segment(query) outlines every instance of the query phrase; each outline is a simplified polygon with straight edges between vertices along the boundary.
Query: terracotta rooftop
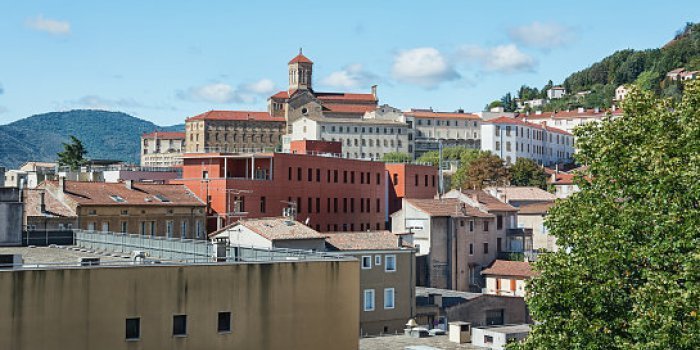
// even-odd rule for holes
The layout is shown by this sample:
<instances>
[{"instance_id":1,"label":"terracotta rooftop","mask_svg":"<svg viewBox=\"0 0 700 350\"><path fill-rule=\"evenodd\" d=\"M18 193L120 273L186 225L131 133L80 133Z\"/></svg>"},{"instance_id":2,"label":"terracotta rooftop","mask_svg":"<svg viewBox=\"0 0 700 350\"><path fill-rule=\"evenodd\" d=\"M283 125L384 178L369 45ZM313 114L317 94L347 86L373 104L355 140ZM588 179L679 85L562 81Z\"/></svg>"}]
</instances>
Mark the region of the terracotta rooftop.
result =
<instances>
[{"instance_id":1,"label":"terracotta rooftop","mask_svg":"<svg viewBox=\"0 0 700 350\"><path fill-rule=\"evenodd\" d=\"M369 93L353 93L331 92L314 92L315 97L323 102L327 102L336 101L343 103L352 102L362 102L367 103L376 104L377 100L373 94Z\"/></svg>"},{"instance_id":2,"label":"terracotta rooftop","mask_svg":"<svg viewBox=\"0 0 700 350\"><path fill-rule=\"evenodd\" d=\"M547 180L548 184L561 185L571 185L574 183L574 179L575 175L570 173L558 172L560 173L549 174L554 176L554 178L553 179L551 175Z\"/></svg>"},{"instance_id":3,"label":"terracotta rooftop","mask_svg":"<svg viewBox=\"0 0 700 350\"><path fill-rule=\"evenodd\" d=\"M151 139L155 138L162 139L185 139L186 135L185 132L165 132L155 131L157 132L146 133L142 135L142 138L147 139Z\"/></svg>"},{"instance_id":4,"label":"terracotta rooftop","mask_svg":"<svg viewBox=\"0 0 700 350\"><path fill-rule=\"evenodd\" d=\"M24 200L24 208L26 216L31 217L75 217L77 216L75 212L55 198L50 192L39 189L25 189L23 194ZM41 212L41 193L44 193L45 212Z\"/></svg>"},{"instance_id":5,"label":"terracotta rooftop","mask_svg":"<svg viewBox=\"0 0 700 350\"><path fill-rule=\"evenodd\" d=\"M300 222L284 217L267 217L263 218L253 218L243 219L238 222L227 226L210 234L210 237L220 234L240 225L256 233L262 237L270 241L285 240L320 239L324 239L326 237Z\"/></svg>"},{"instance_id":6,"label":"terracotta rooftop","mask_svg":"<svg viewBox=\"0 0 700 350\"><path fill-rule=\"evenodd\" d=\"M204 206L204 203L183 185L132 183L132 189L128 189L125 183L86 182L72 181L65 181L65 196L81 205L118 205L171 206ZM46 181L40 187L60 191L58 181Z\"/></svg>"},{"instance_id":7,"label":"terracotta rooftop","mask_svg":"<svg viewBox=\"0 0 700 350\"><path fill-rule=\"evenodd\" d=\"M324 103L323 106L325 110L326 108L329 112L336 113L361 114L362 114L376 110L376 105L362 104L338 104Z\"/></svg>"},{"instance_id":8,"label":"terracotta rooftop","mask_svg":"<svg viewBox=\"0 0 700 350\"><path fill-rule=\"evenodd\" d=\"M520 119L524 118L528 120L550 119L551 118L557 119L576 118L600 118L608 114L615 116L622 115L623 112L621 108L618 108L614 110L604 110L602 109L597 111L594 109L587 109L580 112L578 109L566 111L548 112L543 112L539 114L530 114L526 116L522 114L516 119Z\"/></svg>"},{"instance_id":9,"label":"terracotta rooftop","mask_svg":"<svg viewBox=\"0 0 700 350\"><path fill-rule=\"evenodd\" d=\"M519 209L518 215L525 215L546 214L550 208L554 206L554 202L540 202L538 203L532 203L522 204Z\"/></svg>"},{"instance_id":10,"label":"terracotta rooftop","mask_svg":"<svg viewBox=\"0 0 700 350\"><path fill-rule=\"evenodd\" d=\"M564 130L539 124L529 122L525 121L520 118L512 118L503 116L486 121L486 123L497 124L505 124L518 125L530 127L539 129L558 133L566 135L572 135L572 134Z\"/></svg>"},{"instance_id":11,"label":"terracotta rooftop","mask_svg":"<svg viewBox=\"0 0 700 350\"><path fill-rule=\"evenodd\" d=\"M483 275L510 276L519 277L532 277L536 275L528 262L514 261L499 260L495 260L491 266L481 271L482 276Z\"/></svg>"},{"instance_id":12,"label":"terracotta rooftop","mask_svg":"<svg viewBox=\"0 0 700 350\"><path fill-rule=\"evenodd\" d=\"M498 193L504 201L554 201L557 197L553 194L536 187L517 186L510 186L506 187L492 187L484 189L490 194Z\"/></svg>"},{"instance_id":13,"label":"terracotta rooftop","mask_svg":"<svg viewBox=\"0 0 700 350\"><path fill-rule=\"evenodd\" d=\"M249 120L254 121L277 122L285 122L285 119L281 117L273 117L268 112L248 111L232 111L212 110L186 119L186 121L209 120L232 121L247 121Z\"/></svg>"},{"instance_id":14,"label":"terracotta rooftop","mask_svg":"<svg viewBox=\"0 0 700 350\"><path fill-rule=\"evenodd\" d=\"M313 63L310 59L303 55L300 50L300 53L291 60L290 60L288 64L299 63Z\"/></svg>"},{"instance_id":15,"label":"terracotta rooftop","mask_svg":"<svg viewBox=\"0 0 700 350\"><path fill-rule=\"evenodd\" d=\"M349 232L327 233L326 244L330 250L345 251L385 250L391 250L400 249L399 244L399 236L389 231L369 231L365 232Z\"/></svg>"},{"instance_id":16,"label":"terracotta rooftop","mask_svg":"<svg viewBox=\"0 0 700 350\"><path fill-rule=\"evenodd\" d=\"M453 217L466 217L470 216L475 217L484 217L489 218L494 217L493 215L482 211L469 205L463 204L458 198L445 198L441 199L406 199L407 203L413 206L417 209L435 217L444 217L448 216Z\"/></svg>"},{"instance_id":17,"label":"terracotta rooftop","mask_svg":"<svg viewBox=\"0 0 700 350\"><path fill-rule=\"evenodd\" d=\"M469 113L457 113L443 112L421 111L411 111L403 114L410 117L419 118L426 118L449 119L461 119L476 120L480 120L480 117L478 115Z\"/></svg>"},{"instance_id":18,"label":"terracotta rooftop","mask_svg":"<svg viewBox=\"0 0 700 350\"><path fill-rule=\"evenodd\" d=\"M494 211L516 211L518 209L508 204L504 203L491 195L481 190L462 190L461 192L472 200L476 200L481 205L489 212Z\"/></svg>"}]
</instances>

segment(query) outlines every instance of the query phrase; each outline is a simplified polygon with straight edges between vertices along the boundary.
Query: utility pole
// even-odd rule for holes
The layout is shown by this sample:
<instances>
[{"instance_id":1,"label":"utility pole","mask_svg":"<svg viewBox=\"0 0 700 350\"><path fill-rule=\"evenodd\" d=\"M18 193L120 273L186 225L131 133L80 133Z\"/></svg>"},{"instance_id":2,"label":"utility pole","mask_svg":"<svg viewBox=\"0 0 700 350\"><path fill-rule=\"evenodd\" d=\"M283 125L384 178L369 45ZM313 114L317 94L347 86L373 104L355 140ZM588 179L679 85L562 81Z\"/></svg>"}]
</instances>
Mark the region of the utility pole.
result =
<instances>
[{"instance_id":1,"label":"utility pole","mask_svg":"<svg viewBox=\"0 0 700 350\"><path fill-rule=\"evenodd\" d=\"M253 192L249 190L231 189L226 189L226 206L226 225L230 225L230 218L240 218L244 217L249 213L241 211L241 207L240 205L242 202L239 196L240 194L249 193ZM232 193L235 196L233 201L229 200ZM230 207L231 203L233 203L233 208Z\"/></svg>"}]
</instances>

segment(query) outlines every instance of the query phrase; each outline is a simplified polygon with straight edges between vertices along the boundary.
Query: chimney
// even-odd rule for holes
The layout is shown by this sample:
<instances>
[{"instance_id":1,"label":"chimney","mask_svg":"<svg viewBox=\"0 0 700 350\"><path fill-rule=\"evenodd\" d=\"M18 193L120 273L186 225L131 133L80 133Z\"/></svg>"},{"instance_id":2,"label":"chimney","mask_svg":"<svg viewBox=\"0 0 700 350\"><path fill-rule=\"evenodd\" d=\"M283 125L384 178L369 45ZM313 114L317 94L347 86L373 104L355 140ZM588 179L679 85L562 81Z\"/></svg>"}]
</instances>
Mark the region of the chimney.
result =
<instances>
[{"instance_id":1,"label":"chimney","mask_svg":"<svg viewBox=\"0 0 700 350\"><path fill-rule=\"evenodd\" d=\"M585 112L585 108L583 107L579 107L578 109L578 113L583 113Z\"/></svg>"},{"instance_id":2,"label":"chimney","mask_svg":"<svg viewBox=\"0 0 700 350\"><path fill-rule=\"evenodd\" d=\"M41 213L45 213L46 212L45 197L45 193L46 192L43 191L39 192L40 198L40 211Z\"/></svg>"},{"instance_id":3,"label":"chimney","mask_svg":"<svg viewBox=\"0 0 700 350\"><path fill-rule=\"evenodd\" d=\"M595 107L594 110L595 113L599 113L600 112L600 108L599 107Z\"/></svg>"},{"instance_id":4,"label":"chimney","mask_svg":"<svg viewBox=\"0 0 700 350\"><path fill-rule=\"evenodd\" d=\"M65 183L65 178L64 176L60 176L58 180L59 188L62 191L60 192L65 192L66 188Z\"/></svg>"},{"instance_id":5,"label":"chimney","mask_svg":"<svg viewBox=\"0 0 700 350\"><path fill-rule=\"evenodd\" d=\"M133 190L133 180L127 180L123 183L125 183L125 187L129 190Z\"/></svg>"},{"instance_id":6,"label":"chimney","mask_svg":"<svg viewBox=\"0 0 700 350\"><path fill-rule=\"evenodd\" d=\"M616 110L616 106L614 103L611 107L612 112L615 112Z\"/></svg>"},{"instance_id":7,"label":"chimney","mask_svg":"<svg viewBox=\"0 0 700 350\"><path fill-rule=\"evenodd\" d=\"M375 99L376 101L377 97L377 85L372 85L371 88L371 92L373 96Z\"/></svg>"}]
</instances>

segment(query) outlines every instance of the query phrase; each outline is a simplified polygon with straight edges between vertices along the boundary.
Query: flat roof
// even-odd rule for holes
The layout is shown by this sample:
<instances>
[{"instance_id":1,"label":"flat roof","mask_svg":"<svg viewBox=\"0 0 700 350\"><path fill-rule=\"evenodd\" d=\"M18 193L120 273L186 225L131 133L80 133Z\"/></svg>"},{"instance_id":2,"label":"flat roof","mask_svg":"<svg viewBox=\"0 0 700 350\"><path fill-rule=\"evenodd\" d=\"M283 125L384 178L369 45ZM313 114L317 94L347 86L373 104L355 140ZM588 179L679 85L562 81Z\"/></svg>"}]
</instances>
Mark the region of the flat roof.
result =
<instances>
[{"instance_id":1,"label":"flat roof","mask_svg":"<svg viewBox=\"0 0 700 350\"><path fill-rule=\"evenodd\" d=\"M36 247L32 248L26 247L6 247L0 248L0 254L21 254L25 265L48 264L60 264L79 263L80 258L86 257L93 258L99 258L103 261L118 262L130 262L130 256L121 253L109 254L97 254L86 249L75 246L52 246L50 247Z\"/></svg>"},{"instance_id":2,"label":"flat roof","mask_svg":"<svg viewBox=\"0 0 700 350\"><path fill-rule=\"evenodd\" d=\"M505 325L483 326L477 326L472 328L487 330L491 332L499 333L503 334L526 333L530 332L530 324L514 324L512 325Z\"/></svg>"},{"instance_id":3,"label":"flat roof","mask_svg":"<svg viewBox=\"0 0 700 350\"><path fill-rule=\"evenodd\" d=\"M460 344L449 341L448 335L442 335L423 338L415 338L401 334L401 335L375 337L365 338L361 338L359 342L359 350L393 350L416 349L436 349L447 350L470 349L482 349L484 348L475 346L470 343L466 343Z\"/></svg>"}]
</instances>

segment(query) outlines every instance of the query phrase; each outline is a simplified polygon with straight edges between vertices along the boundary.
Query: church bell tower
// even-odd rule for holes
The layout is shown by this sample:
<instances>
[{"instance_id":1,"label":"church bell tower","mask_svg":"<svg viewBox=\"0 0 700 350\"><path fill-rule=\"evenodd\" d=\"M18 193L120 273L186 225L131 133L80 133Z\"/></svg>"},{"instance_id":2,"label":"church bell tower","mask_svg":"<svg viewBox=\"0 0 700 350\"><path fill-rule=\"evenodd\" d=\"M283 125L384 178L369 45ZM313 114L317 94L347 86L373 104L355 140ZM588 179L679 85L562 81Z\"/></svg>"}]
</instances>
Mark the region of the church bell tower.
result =
<instances>
[{"instance_id":1,"label":"church bell tower","mask_svg":"<svg viewBox=\"0 0 700 350\"><path fill-rule=\"evenodd\" d=\"M289 90L312 90L312 72L313 62L302 54L302 49L300 49L299 54L288 63L289 73Z\"/></svg>"}]
</instances>

